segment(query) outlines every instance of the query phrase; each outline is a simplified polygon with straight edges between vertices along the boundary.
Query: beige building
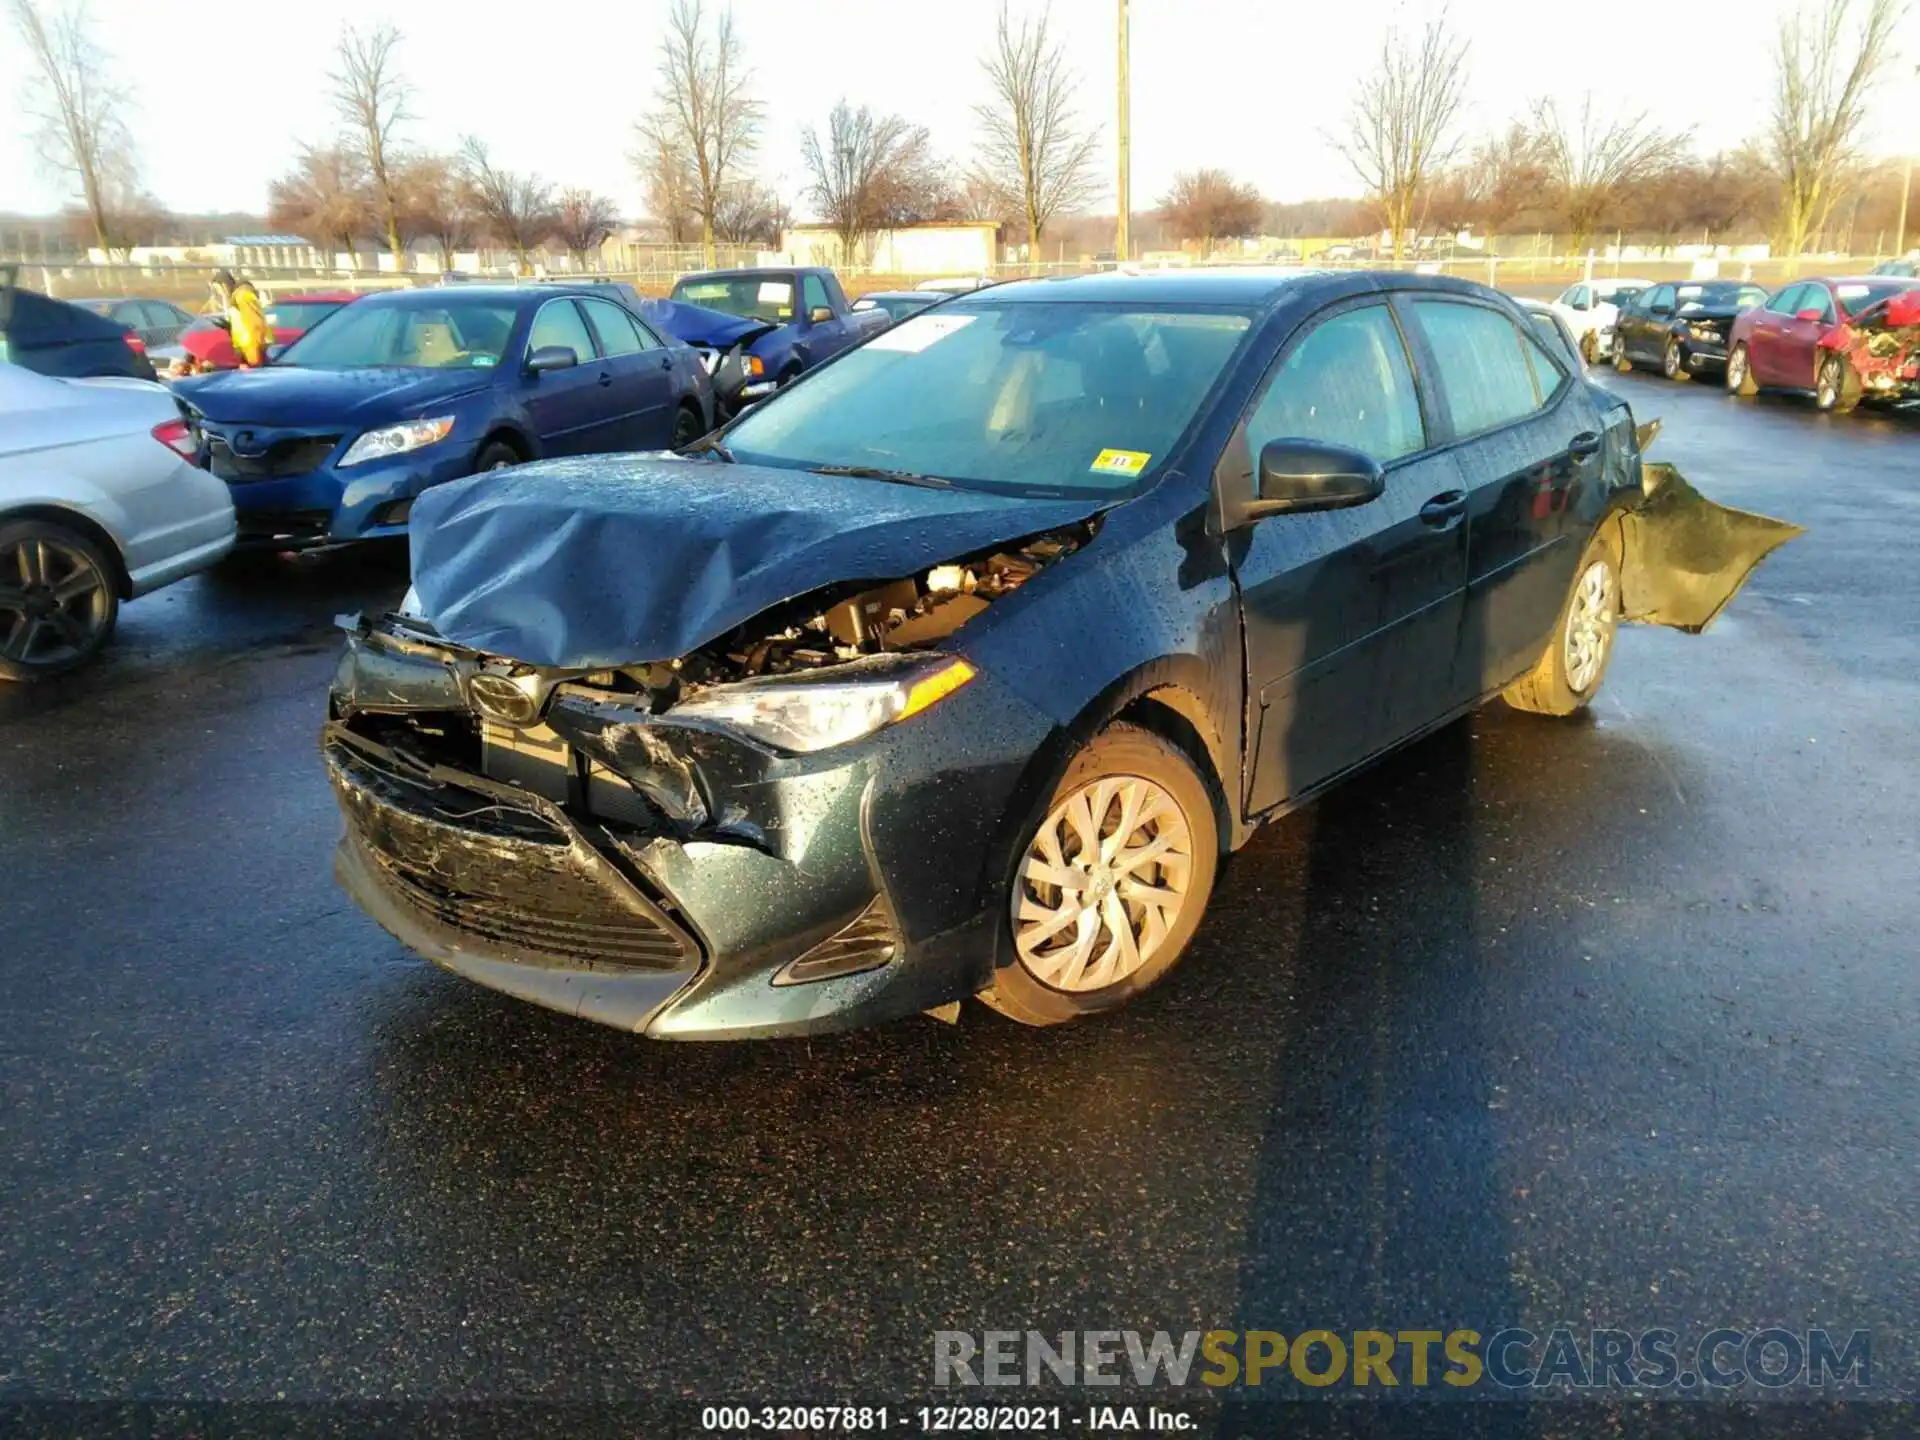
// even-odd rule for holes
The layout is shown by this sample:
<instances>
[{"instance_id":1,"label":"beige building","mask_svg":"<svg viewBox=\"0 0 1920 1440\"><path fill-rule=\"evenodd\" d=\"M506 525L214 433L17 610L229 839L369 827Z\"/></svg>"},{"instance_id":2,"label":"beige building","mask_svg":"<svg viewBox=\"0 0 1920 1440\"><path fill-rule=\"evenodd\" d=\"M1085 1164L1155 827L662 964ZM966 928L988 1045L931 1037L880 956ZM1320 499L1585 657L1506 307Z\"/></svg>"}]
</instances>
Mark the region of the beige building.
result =
<instances>
[{"instance_id":1,"label":"beige building","mask_svg":"<svg viewBox=\"0 0 1920 1440\"><path fill-rule=\"evenodd\" d=\"M782 233L783 263L866 269L891 274L931 276L990 273L999 262L999 225L989 221L927 222L874 233L857 246L853 257L842 256L841 242L831 227L823 225L793 226Z\"/></svg>"}]
</instances>

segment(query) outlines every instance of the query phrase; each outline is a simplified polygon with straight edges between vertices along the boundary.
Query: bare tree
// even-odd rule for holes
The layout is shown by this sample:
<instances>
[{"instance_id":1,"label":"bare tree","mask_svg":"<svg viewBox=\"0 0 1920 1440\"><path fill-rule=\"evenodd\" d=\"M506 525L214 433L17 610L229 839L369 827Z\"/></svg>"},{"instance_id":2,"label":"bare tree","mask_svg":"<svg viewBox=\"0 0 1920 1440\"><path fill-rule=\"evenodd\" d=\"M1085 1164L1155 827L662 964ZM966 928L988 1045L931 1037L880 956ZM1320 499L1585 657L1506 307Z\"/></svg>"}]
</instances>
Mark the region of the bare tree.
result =
<instances>
[{"instance_id":1,"label":"bare tree","mask_svg":"<svg viewBox=\"0 0 1920 1440\"><path fill-rule=\"evenodd\" d=\"M597 256L602 246L617 230L621 222L617 204L611 199L581 188L567 188L560 191L553 234L567 250L577 268L586 269L589 253Z\"/></svg>"},{"instance_id":2,"label":"bare tree","mask_svg":"<svg viewBox=\"0 0 1920 1440\"><path fill-rule=\"evenodd\" d=\"M643 125L640 146L629 156L643 181L647 212L664 229L669 244L684 244L694 234L698 219L695 198L698 184L684 152L665 135L651 134Z\"/></svg>"},{"instance_id":3,"label":"bare tree","mask_svg":"<svg viewBox=\"0 0 1920 1440\"><path fill-rule=\"evenodd\" d=\"M1203 255L1211 252L1215 239L1246 236L1257 233L1264 215L1265 204L1255 186L1235 182L1223 169L1210 168L1176 174L1171 189L1158 202L1169 230L1182 241L1198 241Z\"/></svg>"},{"instance_id":4,"label":"bare tree","mask_svg":"<svg viewBox=\"0 0 1920 1440\"><path fill-rule=\"evenodd\" d=\"M1347 138L1336 142L1378 207L1384 229L1389 232L1392 258L1399 261L1403 239L1417 225L1419 200L1434 176L1449 164L1458 147L1457 126L1465 92L1467 45L1453 36L1443 15L1426 25L1416 44L1396 29L1388 29L1377 64L1371 67L1352 103Z\"/></svg>"},{"instance_id":5,"label":"bare tree","mask_svg":"<svg viewBox=\"0 0 1920 1440\"><path fill-rule=\"evenodd\" d=\"M802 159L809 177L808 197L839 240L842 263L855 263L856 252L891 218L885 211L907 207L919 173L931 167L928 131L896 115L877 115L865 104L856 109L842 99L833 106L824 134L811 124L802 133Z\"/></svg>"},{"instance_id":6,"label":"bare tree","mask_svg":"<svg viewBox=\"0 0 1920 1440\"><path fill-rule=\"evenodd\" d=\"M1057 215L1084 205L1100 192L1095 169L1098 136L1080 122L1072 99L1080 78L1068 67L1063 46L1053 38L1047 10L1015 26L1003 2L992 49L981 62L989 81L990 100L974 108L982 133L976 178L1008 198L1025 223L1030 260L1038 257L1038 246L1049 222Z\"/></svg>"},{"instance_id":7,"label":"bare tree","mask_svg":"<svg viewBox=\"0 0 1920 1440\"><path fill-rule=\"evenodd\" d=\"M1856 146L1866 115L1866 103L1902 9L1901 0L1814 0L1782 19L1776 42L1774 92L1764 145L1781 186L1780 238L1788 262L1796 262L1810 237L1820 232L1858 159Z\"/></svg>"},{"instance_id":8,"label":"bare tree","mask_svg":"<svg viewBox=\"0 0 1920 1440\"><path fill-rule=\"evenodd\" d=\"M39 152L45 164L77 185L97 246L111 255L124 249L110 213L110 196L115 187L134 189L134 146L126 117L130 106L128 94L114 76L111 56L96 42L85 0L77 0L56 11L44 11L35 0L11 0L12 13L32 74L23 96L25 112L37 123Z\"/></svg>"},{"instance_id":9,"label":"bare tree","mask_svg":"<svg viewBox=\"0 0 1920 1440\"><path fill-rule=\"evenodd\" d=\"M410 156L399 166L395 181L398 194L398 223L403 237L420 237L432 242L438 253L442 270L452 270L454 252L472 247L475 242L475 215L470 187L458 161L445 155L421 154Z\"/></svg>"},{"instance_id":10,"label":"bare tree","mask_svg":"<svg viewBox=\"0 0 1920 1440\"><path fill-rule=\"evenodd\" d=\"M715 232L718 239L732 245L761 245L770 248L777 247L791 219L790 207L770 188L752 180L733 181L723 193L715 217Z\"/></svg>"},{"instance_id":11,"label":"bare tree","mask_svg":"<svg viewBox=\"0 0 1920 1440\"><path fill-rule=\"evenodd\" d=\"M1570 232L1570 247L1575 254L1584 249L1598 222L1614 208L1627 189L1676 161L1685 149L1686 135L1665 133L1649 123L1644 113L1610 118L1597 116L1590 91L1575 114L1563 117L1552 97L1535 102L1533 126L1543 146L1554 196Z\"/></svg>"},{"instance_id":12,"label":"bare tree","mask_svg":"<svg viewBox=\"0 0 1920 1440\"><path fill-rule=\"evenodd\" d=\"M1552 191L1548 150L1537 131L1518 119L1477 145L1465 168L1471 179L1475 201L1475 216L1485 235L1490 254L1495 240L1524 215L1547 207Z\"/></svg>"},{"instance_id":13,"label":"bare tree","mask_svg":"<svg viewBox=\"0 0 1920 1440\"><path fill-rule=\"evenodd\" d=\"M744 64L731 10L721 10L709 28L703 0L673 0L662 42L659 68L660 94L655 109L641 122L642 152L692 180L692 209L699 218L707 264L713 264L716 216L729 186L757 146L762 105L750 92L751 75Z\"/></svg>"},{"instance_id":14,"label":"bare tree","mask_svg":"<svg viewBox=\"0 0 1920 1440\"><path fill-rule=\"evenodd\" d=\"M530 251L554 233L559 221L551 186L537 175L512 172L494 165L484 144L471 136L463 142L460 157L469 185L473 208L489 235L512 250L521 274L530 272Z\"/></svg>"},{"instance_id":15,"label":"bare tree","mask_svg":"<svg viewBox=\"0 0 1920 1440\"><path fill-rule=\"evenodd\" d=\"M330 75L336 108L364 159L395 266L404 270L405 250L399 228L399 202L395 177L397 132L411 117L406 108L409 89L399 71L394 53L400 42L400 33L388 24L363 33L349 26L344 29L337 45L337 70Z\"/></svg>"},{"instance_id":16,"label":"bare tree","mask_svg":"<svg viewBox=\"0 0 1920 1440\"><path fill-rule=\"evenodd\" d=\"M352 253L359 237L368 232L375 213L364 159L357 149L337 147L303 149L293 170L269 185L268 222L276 229L301 236L322 248Z\"/></svg>"}]
</instances>

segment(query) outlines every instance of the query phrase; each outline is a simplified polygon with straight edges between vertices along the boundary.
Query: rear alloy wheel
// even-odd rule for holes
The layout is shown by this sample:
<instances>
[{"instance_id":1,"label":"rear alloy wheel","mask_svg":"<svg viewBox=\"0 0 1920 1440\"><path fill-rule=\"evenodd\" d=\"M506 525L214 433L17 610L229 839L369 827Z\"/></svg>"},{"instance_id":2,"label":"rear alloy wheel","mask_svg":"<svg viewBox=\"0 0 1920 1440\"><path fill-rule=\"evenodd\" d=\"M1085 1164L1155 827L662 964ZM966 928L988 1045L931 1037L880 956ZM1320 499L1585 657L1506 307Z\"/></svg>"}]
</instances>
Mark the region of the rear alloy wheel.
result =
<instances>
[{"instance_id":1,"label":"rear alloy wheel","mask_svg":"<svg viewBox=\"0 0 1920 1440\"><path fill-rule=\"evenodd\" d=\"M1849 413L1856 408L1861 398L1861 388L1858 378L1842 355L1830 352L1821 362L1817 376L1815 393L1816 405L1819 410L1840 414Z\"/></svg>"},{"instance_id":2,"label":"rear alloy wheel","mask_svg":"<svg viewBox=\"0 0 1920 1440\"><path fill-rule=\"evenodd\" d=\"M66 672L90 660L108 641L117 619L118 600L112 563L90 539L70 527L51 521L27 520L0 525L0 680L27 681Z\"/></svg>"},{"instance_id":3,"label":"rear alloy wheel","mask_svg":"<svg viewBox=\"0 0 1920 1440\"><path fill-rule=\"evenodd\" d=\"M1073 759L1049 802L1047 812L1028 839L1012 883L1009 916L1014 957L980 996L989 1005L1025 1025L1048 1025L1113 1010L1160 979L1177 962L1199 925L1217 871L1220 842L1214 800L1193 764L1177 747L1150 731L1118 723L1100 734Z\"/></svg>"},{"instance_id":4,"label":"rear alloy wheel","mask_svg":"<svg viewBox=\"0 0 1920 1440\"><path fill-rule=\"evenodd\" d=\"M1751 373L1749 352L1746 344L1742 343L1734 346L1729 354L1725 375L1725 383L1727 390L1739 396L1750 397L1757 394L1758 387Z\"/></svg>"},{"instance_id":5,"label":"rear alloy wheel","mask_svg":"<svg viewBox=\"0 0 1920 1440\"><path fill-rule=\"evenodd\" d=\"M1678 339L1669 338L1662 355L1662 370L1666 379L1678 381L1689 378L1685 365L1685 356Z\"/></svg>"},{"instance_id":6,"label":"rear alloy wheel","mask_svg":"<svg viewBox=\"0 0 1920 1440\"><path fill-rule=\"evenodd\" d=\"M1601 687L1610 661L1620 613L1620 558L1611 523L1592 539L1581 559L1551 640L1532 671L1503 691L1503 698L1514 708L1542 715L1567 716L1585 707Z\"/></svg>"}]
</instances>

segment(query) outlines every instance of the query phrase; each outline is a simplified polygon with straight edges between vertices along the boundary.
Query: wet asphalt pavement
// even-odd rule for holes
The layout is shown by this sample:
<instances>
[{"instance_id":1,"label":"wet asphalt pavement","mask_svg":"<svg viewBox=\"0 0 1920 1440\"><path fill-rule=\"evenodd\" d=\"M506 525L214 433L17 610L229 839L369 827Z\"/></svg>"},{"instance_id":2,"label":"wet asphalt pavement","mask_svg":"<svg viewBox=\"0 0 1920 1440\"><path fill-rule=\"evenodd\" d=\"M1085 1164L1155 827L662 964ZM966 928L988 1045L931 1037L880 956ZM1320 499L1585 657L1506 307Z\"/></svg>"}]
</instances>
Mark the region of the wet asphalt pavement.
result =
<instances>
[{"instance_id":1,"label":"wet asphalt pavement","mask_svg":"<svg viewBox=\"0 0 1920 1440\"><path fill-rule=\"evenodd\" d=\"M1920 852L1919 419L1818 416L1807 403L1608 376L1664 433L1656 448L1711 496L1805 524L1704 638L1634 627L1589 718L1553 723L1490 706L1263 833L1231 866L1194 950L1171 981L1110 1022L1033 1033L970 1006L957 1028L926 1020L829 1040L708 1047L647 1043L487 993L415 961L334 889L328 860L339 826L313 743L337 646L332 615L398 598L405 557L371 556L246 580L203 577L132 605L106 662L58 686L0 692L0 1400L635 1401L653 1408L627 1434L695 1433L699 1400L911 1402L930 1398L933 1330L1622 1328L1870 1330L1877 1393L1920 1397ZM1485 1409L1490 1434L1563 1434L1547 1412ZM1222 1433L1281 1433L1257 1405L1228 1412ZM267 1410L238 1428L276 1431L300 1411Z\"/></svg>"}]
</instances>

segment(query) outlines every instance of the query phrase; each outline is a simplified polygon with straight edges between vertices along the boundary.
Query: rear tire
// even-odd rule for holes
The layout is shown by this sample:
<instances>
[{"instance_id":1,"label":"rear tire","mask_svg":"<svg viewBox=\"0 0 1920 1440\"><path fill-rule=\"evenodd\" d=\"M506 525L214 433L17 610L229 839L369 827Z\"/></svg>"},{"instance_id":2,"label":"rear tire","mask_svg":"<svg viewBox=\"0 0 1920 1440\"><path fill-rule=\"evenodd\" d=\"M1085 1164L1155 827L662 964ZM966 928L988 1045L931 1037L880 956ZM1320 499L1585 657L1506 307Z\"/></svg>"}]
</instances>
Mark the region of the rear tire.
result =
<instances>
[{"instance_id":1,"label":"rear tire","mask_svg":"<svg viewBox=\"0 0 1920 1440\"><path fill-rule=\"evenodd\" d=\"M108 643L118 618L117 565L92 538L67 524L35 518L0 523L0 681L33 681L70 671L92 659Z\"/></svg>"},{"instance_id":2,"label":"rear tire","mask_svg":"<svg viewBox=\"0 0 1920 1440\"><path fill-rule=\"evenodd\" d=\"M1749 350L1747 344L1742 343L1734 346L1729 355L1725 376L1725 385L1729 392L1742 397L1752 397L1758 393L1758 387L1752 375Z\"/></svg>"},{"instance_id":3,"label":"rear tire","mask_svg":"<svg viewBox=\"0 0 1920 1440\"><path fill-rule=\"evenodd\" d=\"M1822 359L1816 379L1815 399L1818 410L1839 414L1847 414L1854 410L1862 399L1860 382L1852 367L1841 354L1830 352Z\"/></svg>"},{"instance_id":4,"label":"rear tire","mask_svg":"<svg viewBox=\"0 0 1920 1440\"><path fill-rule=\"evenodd\" d=\"M1552 716L1568 716L1585 707L1602 686L1614 648L1620 605L1620 558L1615 527L1609 522L1591 541L1582 556L1547 647L1530 672L1503 691L1502 698L1515 709Z\"/></svg>"},{"instance_id":5,"label":"rear tire","mask_svg":"<svg viewBox=\"0 0 1920 1440\"><path fill-rule=\"evenodd\" d=\"M680 450L700 439L706 431L704 419L693 405L683 405L677 410L670 445L671 449Z\"/></svg>"},{"instance_id":6,"label":"rear tire","mask_svg":"<svg viewBox=\"0 0 1920 1440\"><path fill-rule=\"evenodd\" d=\"M1218 870L1221 841L1213 797L1193 762L1167 739L1137 726L1116 722L1074 755L1039 820L1025 835L1009 892L1007 920L1013 957L978 998L1022 1025L1047 1026L1115 1010L1164 977L1180 959L1201 922ZM1082 839L1090 827L1095 843L1090 850Z\"/></svg>"},{"instance_id":7,"label":"rear tire","mask_svg":"<svg viewBox=\"0 0 1920 1440\"><path fill-rule=\"evenodd\" d=\"M1581 336L1579 344L1579 353L1582 361L1589 369L1598 363L1598 355L1597 340L1594 332L1590 330Z\"/></svg>"}]
</instances>

